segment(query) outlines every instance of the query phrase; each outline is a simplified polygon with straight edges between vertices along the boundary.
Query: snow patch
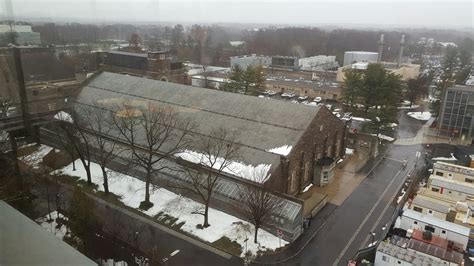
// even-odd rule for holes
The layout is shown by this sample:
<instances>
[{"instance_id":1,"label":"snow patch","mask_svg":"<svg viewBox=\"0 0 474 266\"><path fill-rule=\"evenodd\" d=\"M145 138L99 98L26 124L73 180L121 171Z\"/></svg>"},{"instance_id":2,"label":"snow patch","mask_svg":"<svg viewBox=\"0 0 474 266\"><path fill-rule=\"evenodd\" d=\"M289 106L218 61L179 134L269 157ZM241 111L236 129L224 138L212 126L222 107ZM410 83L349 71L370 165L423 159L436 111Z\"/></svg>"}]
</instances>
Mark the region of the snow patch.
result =
<instances>
[{"instance_id":1,"label":"snow patch","mask_svg":"<svg viewBox=\"0 0 474 266\"><path fill-rule=\"evenodd\" d=\"M313 185L311 182L310 184L305 187L303 191L303 193L308 191Z\"/></svg>"},{"instance_id":2,"label":"snow patch","mask_svg":"<svg viewBox=\"0 0 474 266\"><path fill-rule=\"evenodd\" d=\"M155 188L150 191L150 201L155 205L146 211L140 210L149 216L153 217L161 212L179 219L174 224L184 223L180 229L184 231L211 243L225 236L232 240L237 242L245 249L245 239L248 238L248 250L255 254L259 250L275 249L279 247L279 238L262 229L258 229L258 244L253 244L253 239L254 229L253 225L238 218L213 208L209 208L209 219L210 227L203 229L198 229L196 226L203 223L203 216L194 212L204 210L204 205L163 188ZM145 182L133 177L107 169L109 173L109 188L112 193L121 196L121 201L128 206L137 209L145 197ZM73 176L77 176L86 181L86 173L83 167L78 167L74 172L71 163L60 170L54 171ZM92 182L99 185L99 189L103 190L102 185L103 181L101 169L99 165L91 162L91 174ZM281 240L282 246L288 244L288 241ZM80 165L80 160L76 160L76 164Z\"/></svg>"},{"instance_id":3,"label":"snow patch","mask_svg":"<svg viewBox=\"0 0 474 266\"><path fill-rule=\"evenodd\" d=\"M67 235L70 233L66 225L64 224L59 225L57 222L57 218L61 218L67 221L67 218L60 213L56 212L58 211L52 211L49 216L48 214L43 217L38 218L36 221L39 225L50 233L59 238L62 239ZM50 216L51 216L52 221L49 220Z\"/></svg>"},{"instance_id":4,"label":"snow patch","mask_svg":"<svg viewBox=\"0 0 474 266\"><path fill-rule=\"evenodd\" d=\"M202 164L210 167L211 163L209 162L216 160L216 163L212 166L216 169L220 169L223 164L229 164L222 170L225 172L242 178L261 183L265 182L268 178L267 174L271 166L270 164L260 164L256 166L250 165L240 162L234 161L230 162L226 162L224 158L219 157L215 160L214 156L209 160L206 155L198 152L187 150L183 151L175 154L176 157L179 157L187 161L192 162L198 164Z\"/></svg>"},{"instance_id":5,"label":"snow patch","mask_svg":"<svg viewBox=\"0 0 474 266\"><path fill-rule=\"evenodd\" d=\"M292 148L292 146L290 145L285 145L280 147L279 147L266 150L266 151L277 154L281 155L286 156L291 152Z\"/></svg>"},{"instance_id":6,"label":"snow patch","mask_svg":"<svg viewBox=\"0 0 474 266\"><path fill-rule=\"evenodd\" d=\"M345 151L346 155L350 155L354 153L354 149L348 148L347 147Z\"/></svg>"},{"instance_id":7,"label":"snow patch","mask_svg":"<svg viewBox=\"0 0 474 266\"><path fill-rule=\"evenodd\" d=\"M35 151L28 155L21 157L20 156L20 160L24 162L35 169L39 169L40 164L45 156L50 152L53 148L49 146L41 144L36 151Z\"/></svg>"},{"instance_id":8,"label":"snow patch","mask_svg":"<svg viewBox=\"0 0 474 266\"><path fill-rule=\"evenodd\" d=\"M369 119L360 117L352 117L352 120L364 122L368 122L372 120Z\"/></svg>"},{"instance_id":9,"label":"snow patch","mask_svg":"<svg viewBox=\"0 0 474 266\"><path fill-rule=\"evenodd\" d=\"M456 161L457 159L452 152L450 155L450 157L438 157L432 158L432 160L443 161Z\"/></svg>"},{"instance_id":10,"label":"snow patch","mask_svg":"<svg viewBox=\"0 0 474 266\"><path fill-rule=\"evenodd\" d=\"M371 134L372 136L376 136L380 139L381 139L391 142L395 140L395 138L381 134Z\"/></svg>"},{"instance_id":11,"label":"snow patch","mask_svg":"<svg viewBox=\"0 0 474 266\"><path fill-rule=\"evenodd\" d=\"M418 120L425 121L429 120L431 117L431 113L429 112L408 112L407 115L413 118Z\"/></svg>"},{"instance_id":12,"label":"snow patch","mask_svg":"<svg viewBox=\"0 0 474 266\"><path fill-rule=\"evenodd\" d=\"M54 117L54 119L55 119L70 123L74 123L73 122L72 116L69 113L62 111L58 112Z\"/></svg>"}]
</instances>

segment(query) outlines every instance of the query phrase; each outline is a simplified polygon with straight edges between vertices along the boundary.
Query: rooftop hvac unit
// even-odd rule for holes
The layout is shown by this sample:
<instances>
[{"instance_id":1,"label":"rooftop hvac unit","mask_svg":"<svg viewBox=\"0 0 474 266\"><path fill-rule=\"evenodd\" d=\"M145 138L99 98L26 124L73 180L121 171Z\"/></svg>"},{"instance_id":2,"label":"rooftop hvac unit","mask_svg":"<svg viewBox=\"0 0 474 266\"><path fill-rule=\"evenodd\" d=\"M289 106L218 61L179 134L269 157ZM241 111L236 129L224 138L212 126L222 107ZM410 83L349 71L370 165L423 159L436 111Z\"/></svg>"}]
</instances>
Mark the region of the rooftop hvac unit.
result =
<instances>
[{"instance_id":1,"label":"rooftop hvac unit","mask_svg":"<svg viewBox=\"0 0 474 266\"><path fill-rule=\"evenodd\" d=\"M423 230L423 234L422 236L423 240L427 240L431 241L432 239L432 232L430 231L425 230L424 232Z\"/></svg>"}]
</instances>

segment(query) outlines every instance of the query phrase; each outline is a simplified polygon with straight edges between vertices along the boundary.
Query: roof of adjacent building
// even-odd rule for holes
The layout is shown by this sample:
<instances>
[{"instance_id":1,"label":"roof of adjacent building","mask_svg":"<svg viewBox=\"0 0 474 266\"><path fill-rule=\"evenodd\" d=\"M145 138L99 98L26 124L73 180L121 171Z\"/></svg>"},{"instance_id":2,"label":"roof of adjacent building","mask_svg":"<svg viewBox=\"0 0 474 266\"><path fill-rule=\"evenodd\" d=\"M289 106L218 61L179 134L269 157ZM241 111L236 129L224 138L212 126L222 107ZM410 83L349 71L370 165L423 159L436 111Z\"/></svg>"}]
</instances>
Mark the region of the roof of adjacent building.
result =
<instances>
[{"instance_id":1,"label":"roof of adjacent building","mask_svg":"<svg viewBox=\"0 0 474 266\"><path fill-rule=\"evenodd\" d=\"M463 260L463 256L461 253L454 251L448 251L445 247L438 246L416 239L411 238L411 239L406 238L395 235L389 238L389 242L381 242L376 251L390 255L406 262L410 262L414 265L439 265L438 261L433 259L432 257L436 257L442 260L457 263L460 265Z\"/></svg>"},{"instance_id":2,"label":"roof of adjacent building","mask_svg":"<svg viewBox=\"0 0 474 266\"><path fill-rule=\"evenodd\" d=\"M465 182L462 182L433 175L430 176L431 183L429 183L433 186L439 187L443 187L445 189L453 190L459 192L465 193L469 195L474 195L474 184Z\"/></svg>"},{"instance_id":3,"label":"roof of adjacent building","mask_svg":"<svg viewBox=\"0 0 474 266\"><path fill-rule=\"evenodd\" d=\"M449 222L432 216L426 215L423 214L410 209L406 209L403 213L403 217L411 218L411 219L423 222L435 226L435 227L444 229L461 235L469 237L470 233L470 228Z\"/></svg>"},{"instance_id":4,"label":"roof of adjacent building","mask_svg":"<svg viewBox=\"0 0 474 266\"><path fill-rule=\"evenodd\" d=\"M412 265L437 265L437 260L429 256L415 251L410 249L405 248L389 242L381 242L377 248L377 252L379 252L409 263Z\"/></svg>"},{"instance_id":5,"label":"roof of adjacent building","mask_svg":"<svg viewBox=\"0 0 474 266\"><path fill-rule=\"evenodd\" d=\"M110 54L121 55L128 56L141 57L146 58L149 56L145 53L136 53L120 51L109 51L106 53Z\"/></svg>"},{"instance_id":6,"label":"roof of adjacent building","mask_svg":"<svg viewBox=\"0 0 474 266\"><path fill-rule=\"evenodd\" d=\"M0 264L3 265L98 265L55 236L49 233L33 221L16 210L3 201L0 201L0 212L2 216L0 220L0 230L1 234L0 241Z\"/></svg>"},{"instance_id":7,"label":"roof of adjacent building","mask_svg":"<svg viewBox=\"0 0 474 266\"><path fill-rule=\"evenodd\" d=\"M261 99L257 97L202 88L119 74L103 72L92 78L82 89L77 99L79 103L93 104L100 100L115 99L137 100L162 106L169 106L175 109L180 115L193 121L199 126L195 131L200 134L207 135L211 129L220 126L234 132L238 133L237 142L242 145L242 161L255 166L259 164L267 164L278 165L281 156L268 151L286 145L295 146L300 137L319 112L320 107L312 107L268 99Z\"/></svg>"},{"instance_id":8,"label":"roof of adjacent building","mask_svg":"<svg viewBox=\"0 0 474 266\"><path fill-rule=\"evenodd\" d=\"M267 78L266 83L267 84L271 85L288 86L302 88L306 89L310 89L314 91L326 91L330 92L339 93L341 92L341 88L338 83L337 86L335 82L334 81L334 85L321 85L316 82L308 80L288 79L281 79Z\"/></svg>"},{"instance_id":9,"label":"roof of adjacent building","mask_svg":"<svg viewBox=\"0 0 474 266\"><path fill-rule=\"evenodd\" d=\"M447 202L427 196L420 194L418 194L413 200L413 205L421 206L438 212L444 213L448 213L450 208L450 204Z\"/></svg>"}]
</instances>

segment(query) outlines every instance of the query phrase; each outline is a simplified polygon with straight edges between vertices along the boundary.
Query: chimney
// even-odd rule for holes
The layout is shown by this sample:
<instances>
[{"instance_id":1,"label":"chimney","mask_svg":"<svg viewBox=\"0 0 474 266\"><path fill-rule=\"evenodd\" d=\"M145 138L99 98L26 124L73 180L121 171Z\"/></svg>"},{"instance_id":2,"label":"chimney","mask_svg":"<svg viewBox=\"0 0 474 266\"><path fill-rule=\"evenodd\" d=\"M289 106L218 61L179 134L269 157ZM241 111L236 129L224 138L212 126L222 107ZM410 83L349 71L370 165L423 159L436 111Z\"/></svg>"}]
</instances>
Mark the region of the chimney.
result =
<instances>
[{"instance_id":1,"label":"chimney","mask_svg":"<svg viewBox=\"0 0 474 266\"><path fill-rule=\"evenodd\" d=\"M380 63L382 60L382 56L384 41L384 34L381 34L380 39L378 43L379 47L378 58L377 62Z\"/></svg>"},{"instance_id":2,"label":"chimney","mask_svg":"<svg viewBox=\"0 0 474 266\"><path fill-rule=\"evenodd\" d=\"M403 33L401 37L400 48L398 62L398 66L399 68L402 62L403 52L403 51L405 44L405 36Z\"/></svg>"}]
</instances>

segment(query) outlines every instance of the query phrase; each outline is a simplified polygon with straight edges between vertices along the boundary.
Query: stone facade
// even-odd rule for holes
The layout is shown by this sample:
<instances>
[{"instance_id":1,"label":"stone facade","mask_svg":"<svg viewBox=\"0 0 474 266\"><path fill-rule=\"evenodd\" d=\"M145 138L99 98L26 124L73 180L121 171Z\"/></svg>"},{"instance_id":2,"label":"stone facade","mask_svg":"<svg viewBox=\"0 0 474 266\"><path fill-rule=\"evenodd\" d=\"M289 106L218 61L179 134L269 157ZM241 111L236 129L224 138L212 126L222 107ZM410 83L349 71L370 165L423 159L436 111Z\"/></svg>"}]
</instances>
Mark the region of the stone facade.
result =
<instances>
[{"instance_id":1,"label":"stone facade","mask_svg":"<svg viewBox=\"0 0 474 266\"><path fill-rule=\"evenodd\" d=\"M290 195L298 195L305 187L311 183L322 186L321 181L325 166L319 163L323 159L330 159L336 162L345 155L346 129L346 125L325 108L320 108L316 117L300 138L298 142L287 157L282 156L280 164L272 173L269 181L274 189L280 192ZM330 182L329 178L326 182Z\"/></svg>"}]
</instances>

